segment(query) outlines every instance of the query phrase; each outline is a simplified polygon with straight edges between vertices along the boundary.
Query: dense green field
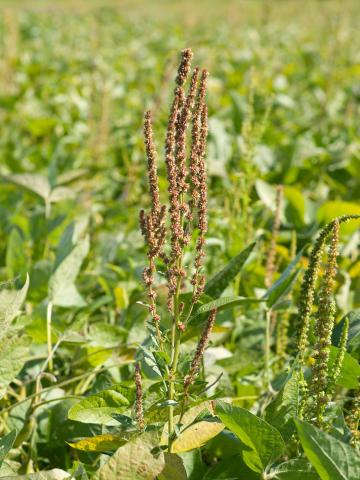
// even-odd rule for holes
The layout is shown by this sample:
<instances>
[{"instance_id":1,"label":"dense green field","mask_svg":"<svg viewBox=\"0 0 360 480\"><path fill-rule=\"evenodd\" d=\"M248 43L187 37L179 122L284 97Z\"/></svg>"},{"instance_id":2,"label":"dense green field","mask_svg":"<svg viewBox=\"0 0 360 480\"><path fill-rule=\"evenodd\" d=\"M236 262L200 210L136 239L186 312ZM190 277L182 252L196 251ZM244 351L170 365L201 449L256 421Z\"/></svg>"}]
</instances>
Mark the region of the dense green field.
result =
<instances>
[{"instance_id":1,"label":"dense green field","mask_svg":"<svg viewBox=\"0 0 360 480\"><path fill-rule=\"evenodd\" d=\"M0 215L0 478L57 479L251 480L255 479L356 480L360 478L359 434L360 316L359 204L360 194L360 7L356 1L271 1L129 2L38 2L0 1ZM160 201L168 206L164 142L180 52L188 46L194 53L193 64L209 70L207 96L209 129L206 152L208 219L203 272L206 276L205 293L193 301L190 282L196 242L202 231L197 228L181 260L188 279L178 281L174 310L167 311L169 263L157 257L154 278L160 319L160 343L148 307L148 293L142 278L149 254L139 228L139 210L151 208L143 133L143 111L152 110L154 139L158 150ZM218 310L206 350L194 372L194 353L199 352L213 307ZM320 229L329 224L326 238L316 243ZM179 342L179 361L174 364L175 340ZM184 379L193 374L188 395ZM351 221L343 222L343 215L353 215Z\"/></svg>"}]
</instances>

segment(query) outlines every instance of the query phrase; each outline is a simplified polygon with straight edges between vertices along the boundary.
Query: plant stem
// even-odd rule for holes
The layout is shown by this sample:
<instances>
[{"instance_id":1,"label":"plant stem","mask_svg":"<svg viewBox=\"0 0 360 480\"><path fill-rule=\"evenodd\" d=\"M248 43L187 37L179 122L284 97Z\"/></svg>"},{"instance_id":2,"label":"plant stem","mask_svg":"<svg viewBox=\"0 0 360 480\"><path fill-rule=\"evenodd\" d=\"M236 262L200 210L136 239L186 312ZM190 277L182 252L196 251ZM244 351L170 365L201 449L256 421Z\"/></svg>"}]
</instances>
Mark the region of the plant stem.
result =
<instances>
[{"instance_id":1,"label":"plant stem","mask_svg":"<svg viewBox=\"0 0 360 480\"><path fill-rule=\"evenodd\" d=\"M53 303L49 300L47 307L47 313L46 317L47 327L47 341L48 359L48 363L49 371L51 372L53 371L52 346L52 317Z\"/></svg>"},{"instance_id":2,"label":"plant stem","mask_svg":"<svg viewBox=\"0 0 360 480\"><path fill-rule=\"evenodd\" d=\"M265 336L265 348L264 357L265 361L264 370L264 375L265 383L267 388L270 389L270 353L271 331L271 311L270 309L266 309L265 315L266 319Z\"/></svg>"}]
</instances>

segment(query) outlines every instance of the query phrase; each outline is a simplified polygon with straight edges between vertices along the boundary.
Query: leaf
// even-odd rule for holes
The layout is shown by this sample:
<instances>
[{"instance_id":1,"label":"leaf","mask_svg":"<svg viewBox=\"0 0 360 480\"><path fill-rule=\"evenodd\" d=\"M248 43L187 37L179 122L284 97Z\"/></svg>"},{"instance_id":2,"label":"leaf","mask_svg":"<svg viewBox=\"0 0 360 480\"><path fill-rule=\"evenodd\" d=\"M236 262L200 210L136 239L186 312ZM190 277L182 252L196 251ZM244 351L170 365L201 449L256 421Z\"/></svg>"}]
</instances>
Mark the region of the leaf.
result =
<instances>
[{"instance_id":1,"label":"leaf","mask_svg":"<svg viewBox=\"0 0 360 480\"><path fill-rule=\"evenodd\" d=\"M251 413L247 410L221 401L217 401L215 412L228 429L236 435L249 449L242 452L243 458L248 467L257 472L262 472L276 460L282 453L285 447L284 443L279 431L265 421Z\"/></svg>"},{"instance_id":2,"label":"leaf","mask_svg":"<svg viewBox=\"0 0 360 480\"><path fill-rule=\"evenodd\" d=\"M180 434L173 443L172 449L173 453L180 453L189 451L194 449L199 448L212 438L219 434L224 429L224 425L218 421L214 414L211 402L207 401L195 406L187 411L183 417L182 421L181 432ZM196 421L204 410L211 416L213 416L212 420L200 421ZM167 443L168 431L168 425L166 424L162 435L161 442L163 444ZM179 419L179 415L174 418L175 424Z\"/></svg>"},{"instance_id":3,"label":"leaf","mask_svg":"<svg viewBox=\"0 0 360 480\"><path fill-rule=\"evenodd\" d=\"M341 371L339 377L336 384L349 389L355 389L359 387L360 366L357 360L348 353L346 351ZM332 346L330 347L329 366L329 371L331 371L335 362L339 348Z\"/></svg>"},{"instance_id":4,"label":"leaf","mask_svg":"<svg viewBox=\"0 0 360 480\"><path fill-rule=\"evenodd\" d=\"M294 430L294 426L292 420L298 414L299 392L299 387L298 380L294 373L281 389L274 400L267 406L265 413L265 420L280 431L282 436L285 441L289 440Z\"/></svg>"},{"instance_id":5,"label":"leaf","mask_svg":"<svg viewBox=\"0 0 360 480\"><path fill-rule=\"evenodd\" d=\"M301 228L305 223L305 203L303 195L297 188L290 186L284 186L284 196L286 201L285 208L285 212L286 218L290 220L296 227Z\"/></svg>"},{"instance_id":6,"label":"leaf","mask_svg":"<svg viewBox=\"0 0 360 480\"><path fill-rule=\"evenodd\" d=\"M253 242L235 257L231 259L229 263L219 272L206 284L204 292L211 297L218 298L226 288L237 275L241 270L244 264L251 253L256 243L257 242Z\"/></svg>"},{"instance_id":7,"label":"leaf","mask_svg":"<svg viewBox=\"0 0 360 480\"><path fill-rule=\"evenodd\" d=\"M350 347L357 348L360 344L360 308L350 312L335 326L332 336L332 344L338 347L339 345L341 336L346 317L349 321L349 327L348 340L347 345Z\"/></svg>"},{"instance_id":8,"label":"leaf","mask_svg":"<svg viewBox=\"0 0 360 480\"><path fill-rule=\"evenodd\" d=\"M319 480L319 476L308 461L300 458L287 461L278 465L270 471L271 478L282 480Z\"/></svg>"},{"instance_id":9,"label":"leaf","mask_svg":"<svg viewBox=\"0 0 360 480\"><path fill-rule=\"evenodd\" d=\"M56 469L29 474L24 475L8 476L1 477L2 480L15 480L13 479L20 480L63 480L68 479L70 480L71 476L70 474L60 469L54 468Z\"/></svg>"},{"instance_id":10,"label":"leaf","mask_svg":"<svg viewBox=\"0 0 360 480\"><path fill-rule=\"evenodd\" d=\"M216 308L218 312L224 310L240 305L248 305L260 303L266 300L263 299L251 298L236 296L231 297L222 297L212 301L200 306L192 316L192 319L200 315L208 312L215 308Z\"/></svg>"},{"instance_id":11,"label":"leaf","mask_svg":"<svg viewBox=\"0 0 360 480\"><path fill-rule=\"evenodd\" d=\"M83 262L89 251L90 244L88 234L82 239L77 244L58 266L50 278L49 287L49 296L54 305L65 307L75 306L80 307L86 305L86 304L83 298L79 293L74 283Z\"/></svg>"},{"instance_id":12,"label":"leaf","mask_svg":"<svg viewBox=\"0 0 360 480\"><path fill-rule=\"evenodd\" d=\"M0 398L2 398L6 392L7 387L11 383L22 368L28 357L28 348L31 342L31 338L27 336L20 336L14 335L11 337L3 337L0 341Z\"/></svg>"},{"instance_id":13,"label":"leaf","mask_svg":"<svg viewBox=\"0 0 360 480\"><path fill-rule=\"evenodd\" d=\"M316 428L308 423L295 418L295 423L301 443L304 449L306 455L320 476L322 480L358 480L360 477L360 457L357 452L353 448Z\"/></svg>"},{"instance_id":14,"label":"leaf","mask_svg":"<svg viewBox=\"0 0 360 480\"><path fill-rule=\"evenodd\" d=\"M18 314L20 309L22 305L25 300L28 290L29 286L29 277L27 274L26 280L23 286L20 290L9 290L5 289L0 291L0 340L7 333L11 323Z\"/></svg>"},{"instance_id":15,"label":"leaf","mask_svg":"<svg viewBox=\"0 0 360 480\"><path fill-rule=\"evenodd\" d=\"M249 468L244 462L240 455L235 455L228 458L223 459L209 469L201 480L260 480L259 474L249 469Z\"/></svg>"},{"instance_id":16,"label":"leaf","mask_svg":"<svg viewBox=\"0 0 360 480\"><path fill-rule=\"evenodd\" d=\"M51 188L50 184L48 180L45 176L38 174L14 174L3 177L8 181L25 188L31 191L36 194L42 198L46 201L48 201L51 192Z\"/></svg>"},{"instance_id":17,"label":"leaf","mask_svg":"<svg viewBox=\"0 0 360 480\"><path fill-rule=\"evenodd\" d=\"M112 480L116 479L127 480L154 480L162 471L165 465L164 454L161 452L155 456L152 451L156 444L155 437L147 432L134 440L119 448L106 464L101 467L95 475L96 480Z\"/></svg>"},{"instance_id":18,"label":"leaf","mask_svg":"<svg viewBox=\"0 0 360 480\"><path fill-rule=\"evenodd\" d=\"M133 389L120 385L114 385L113 387L101 391L95 394L85 398L70 408L68 414L68 419L86 423L90 423L108 425L118 425L117 420L111 416L123 412L131 406L135 399L135 393Z\"/></svg>"},{"instance_id":19,"label":"leaf","mask_svg":"<svg viewBox=\"0 0 360 480\"><path fill-rule=\"evenodd\" d=\"M104 434L102 435L98 435L91 437L82 439L76 442L67 442L71 447L80 450L90 452L103 452L115 450L127 442L123 435L111 434Z\"/></svg>"},{"instance_id":20,"label":"leaf","mask_svg":"<svg viewBox=\"0 0 360 480\"><path fill-rule=\"evenodd\" d=\"M7 244L6 257L6 264L7 274L9 278L12 278L26 273L26 265L27 261L25 251L23 239L21 234L18 228L13 228L10 233Z\"/></svg>"},{"instance_id":21,"label":"leaf","mask_svg":"<svg viewBox=\"0 0 360 480\"><path fill-rule=\"evenodd\" d=\"M1 466L8 452L9 452L13 445L15 441L17 434L17 430L13 430L0 439L0 466Z\"/></svg>"},{"instance_id":22,"label":"leaf","mask_svg":"<svg viewBox=\"0 0 360 480\"><path fill-rule=\"evenodd\" d=\"M187 480L188 478L182 459L178 455L169 453L164 453L165 466L163 470L159 476L158 475L158 480Z\"/></svg>"},{"instance_id":23,"label":"leaf","mask_svg":"<svg viewBox=\"0 0 360 480\"><path fill-rule=\"evenodd\" d=\"M294 281L295 281L299 271L292 272L295 266L296 266L301 258L303 252L306 247L303 247L292 261L286 268L282 273L279 279L268 289L263 298L267 303L268 309L275 305L278 300L289 291L290 288Z\"/></svg>"}]
</instances>

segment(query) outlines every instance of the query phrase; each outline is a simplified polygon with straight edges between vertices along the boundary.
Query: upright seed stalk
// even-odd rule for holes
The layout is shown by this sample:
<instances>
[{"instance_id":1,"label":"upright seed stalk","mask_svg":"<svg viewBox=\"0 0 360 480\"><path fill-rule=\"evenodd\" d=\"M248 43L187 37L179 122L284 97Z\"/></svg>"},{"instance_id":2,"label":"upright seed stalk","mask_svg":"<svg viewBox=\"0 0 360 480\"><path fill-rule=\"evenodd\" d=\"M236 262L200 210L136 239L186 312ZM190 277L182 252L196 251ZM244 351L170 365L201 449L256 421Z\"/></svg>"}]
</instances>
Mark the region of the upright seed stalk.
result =
<instances>
[{"instance_id":1,"label":"upright seed stalk","mask_svg":"<svg viewBox=\"0 0 360 480\"><path fill-rule=\"evenodd\" d=\"M148 247L149 266L144 269L144 280L147 287L149 300L149 311L156 330L159 348L164 349L164 342L169 342L170 360L167 366L169 411L168 423L170 451L174 429L174 413L173 402L176 395L175 386L182 334L191 315L192 309L204 291L205 279L202 272L205 238L207 230L207 193L205 159L208 126L207 119L208 112L205 102L207 72L196 67L191 74L192 50L186 49L182 52L180 65L176 76L174 94L169 115L165 143L165 161L167 173L169 206L168 211L168 222L166 222L166 207L161 205L158 184L157 157L152 135L151 116L150 112L145 113L144 130L146 153L148 161L148 172L151 207L150 213L146 214L143 209L140 213L140 227ZM157 311L154 283L157 260L164 263L168 289L167 308L171 321L170 337L165 337L161 327L161 318ZM185 250L190 245L193 232L198 232L193 256L194 262L192 274L188 276L188 267L183 264ZM191 300L187 306L181 301L180 296L187 280L192 284ZM190 143L187 135L190 122L192 126ZM190 77L189 85L186 92L186 83ZM168 223L168 229L164 226Z\"/></svg>"}]
</instances>

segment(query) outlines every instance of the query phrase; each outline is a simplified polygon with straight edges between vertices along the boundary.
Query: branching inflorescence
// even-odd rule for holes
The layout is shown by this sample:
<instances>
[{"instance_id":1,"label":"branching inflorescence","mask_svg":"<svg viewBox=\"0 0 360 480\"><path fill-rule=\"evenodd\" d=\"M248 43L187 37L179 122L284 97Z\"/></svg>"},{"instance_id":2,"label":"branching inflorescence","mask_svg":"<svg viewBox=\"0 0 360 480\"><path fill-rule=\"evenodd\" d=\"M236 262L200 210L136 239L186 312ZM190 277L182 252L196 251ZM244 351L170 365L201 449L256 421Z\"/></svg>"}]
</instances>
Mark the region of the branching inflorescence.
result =
<instances>
[{"instance_id":1,"label":"branching inflorescence","mask_svg":"<svg viewBox=\"0 0 360 480\"><path fill-rule=\"evenodd\" d=\"M305 273L301 288L299 304L298 322L301 327L298 344L300 375L300 385L302 397L299 414L302 418L308 400L310 395L313 403L309 407L308 415L315 414L317 425L323 425L323 414L327 403L330 399L336 377L340 371L346 349L347 328L344 328L340 349L334 366L333 375L329 374L329 352L335 316L335 303L333 298L334 282L336 271L336 262L339 237L339 228L341 223L359 219L360 215L344 215L333 220L322 229L311 252L308 267ZM312 375L309 389L302 370L305 365L306 357L308 353L310 321L313 308L316 284L319 275L324 248L329 236L331 236L327 263L320 291L318 309L315 327L316 342L314 346Z\"/></svg>"},{"instance_id":2,"label":"branching inflorescence","mask_svg":"<svg viewBox=\"0 0 360 480\"><path fill-rule=\"evenodd\" d=\"M149 265L144 269L144 277L149 300L149 310L156 332L159 350L164 350L169 346L170 359L167 366L169 411L169 450L171 450L171 440L174 429L173 418L173 407L175 392L175 381L180 350L181 336L186 327L194 306L204 291L205 279L203 272L204 247L207 230L207 181L205 159L208 128L208 112L205 100L208 74L206 70L200 71L197 66L191 74L192 51L186 48L183 52L175 81L175 87L168 120L165 142L165 162L167 173L169 207L162 206L160 198L157 165L157 154L153 139L151 112L145 112L144 131L146 152L148 163L148 180L151 199L150 213L140 212L140 226L147 245ZM154 286L157 260L162 262L167 281L167 309L172 325L169 333L164 329L156 302L156 292ZM184 397L188 395L189 387L194 381L216 317L216 309L210 313L204 332L199 341L189 372L184 381ZM194 236L192 268L184 264L184 254L187 247L190 251ZM191 285L190 300L185 304L180 297L186 284ZM191 136L187 135L191 127Z\"/></svg>"}]
</instances>

